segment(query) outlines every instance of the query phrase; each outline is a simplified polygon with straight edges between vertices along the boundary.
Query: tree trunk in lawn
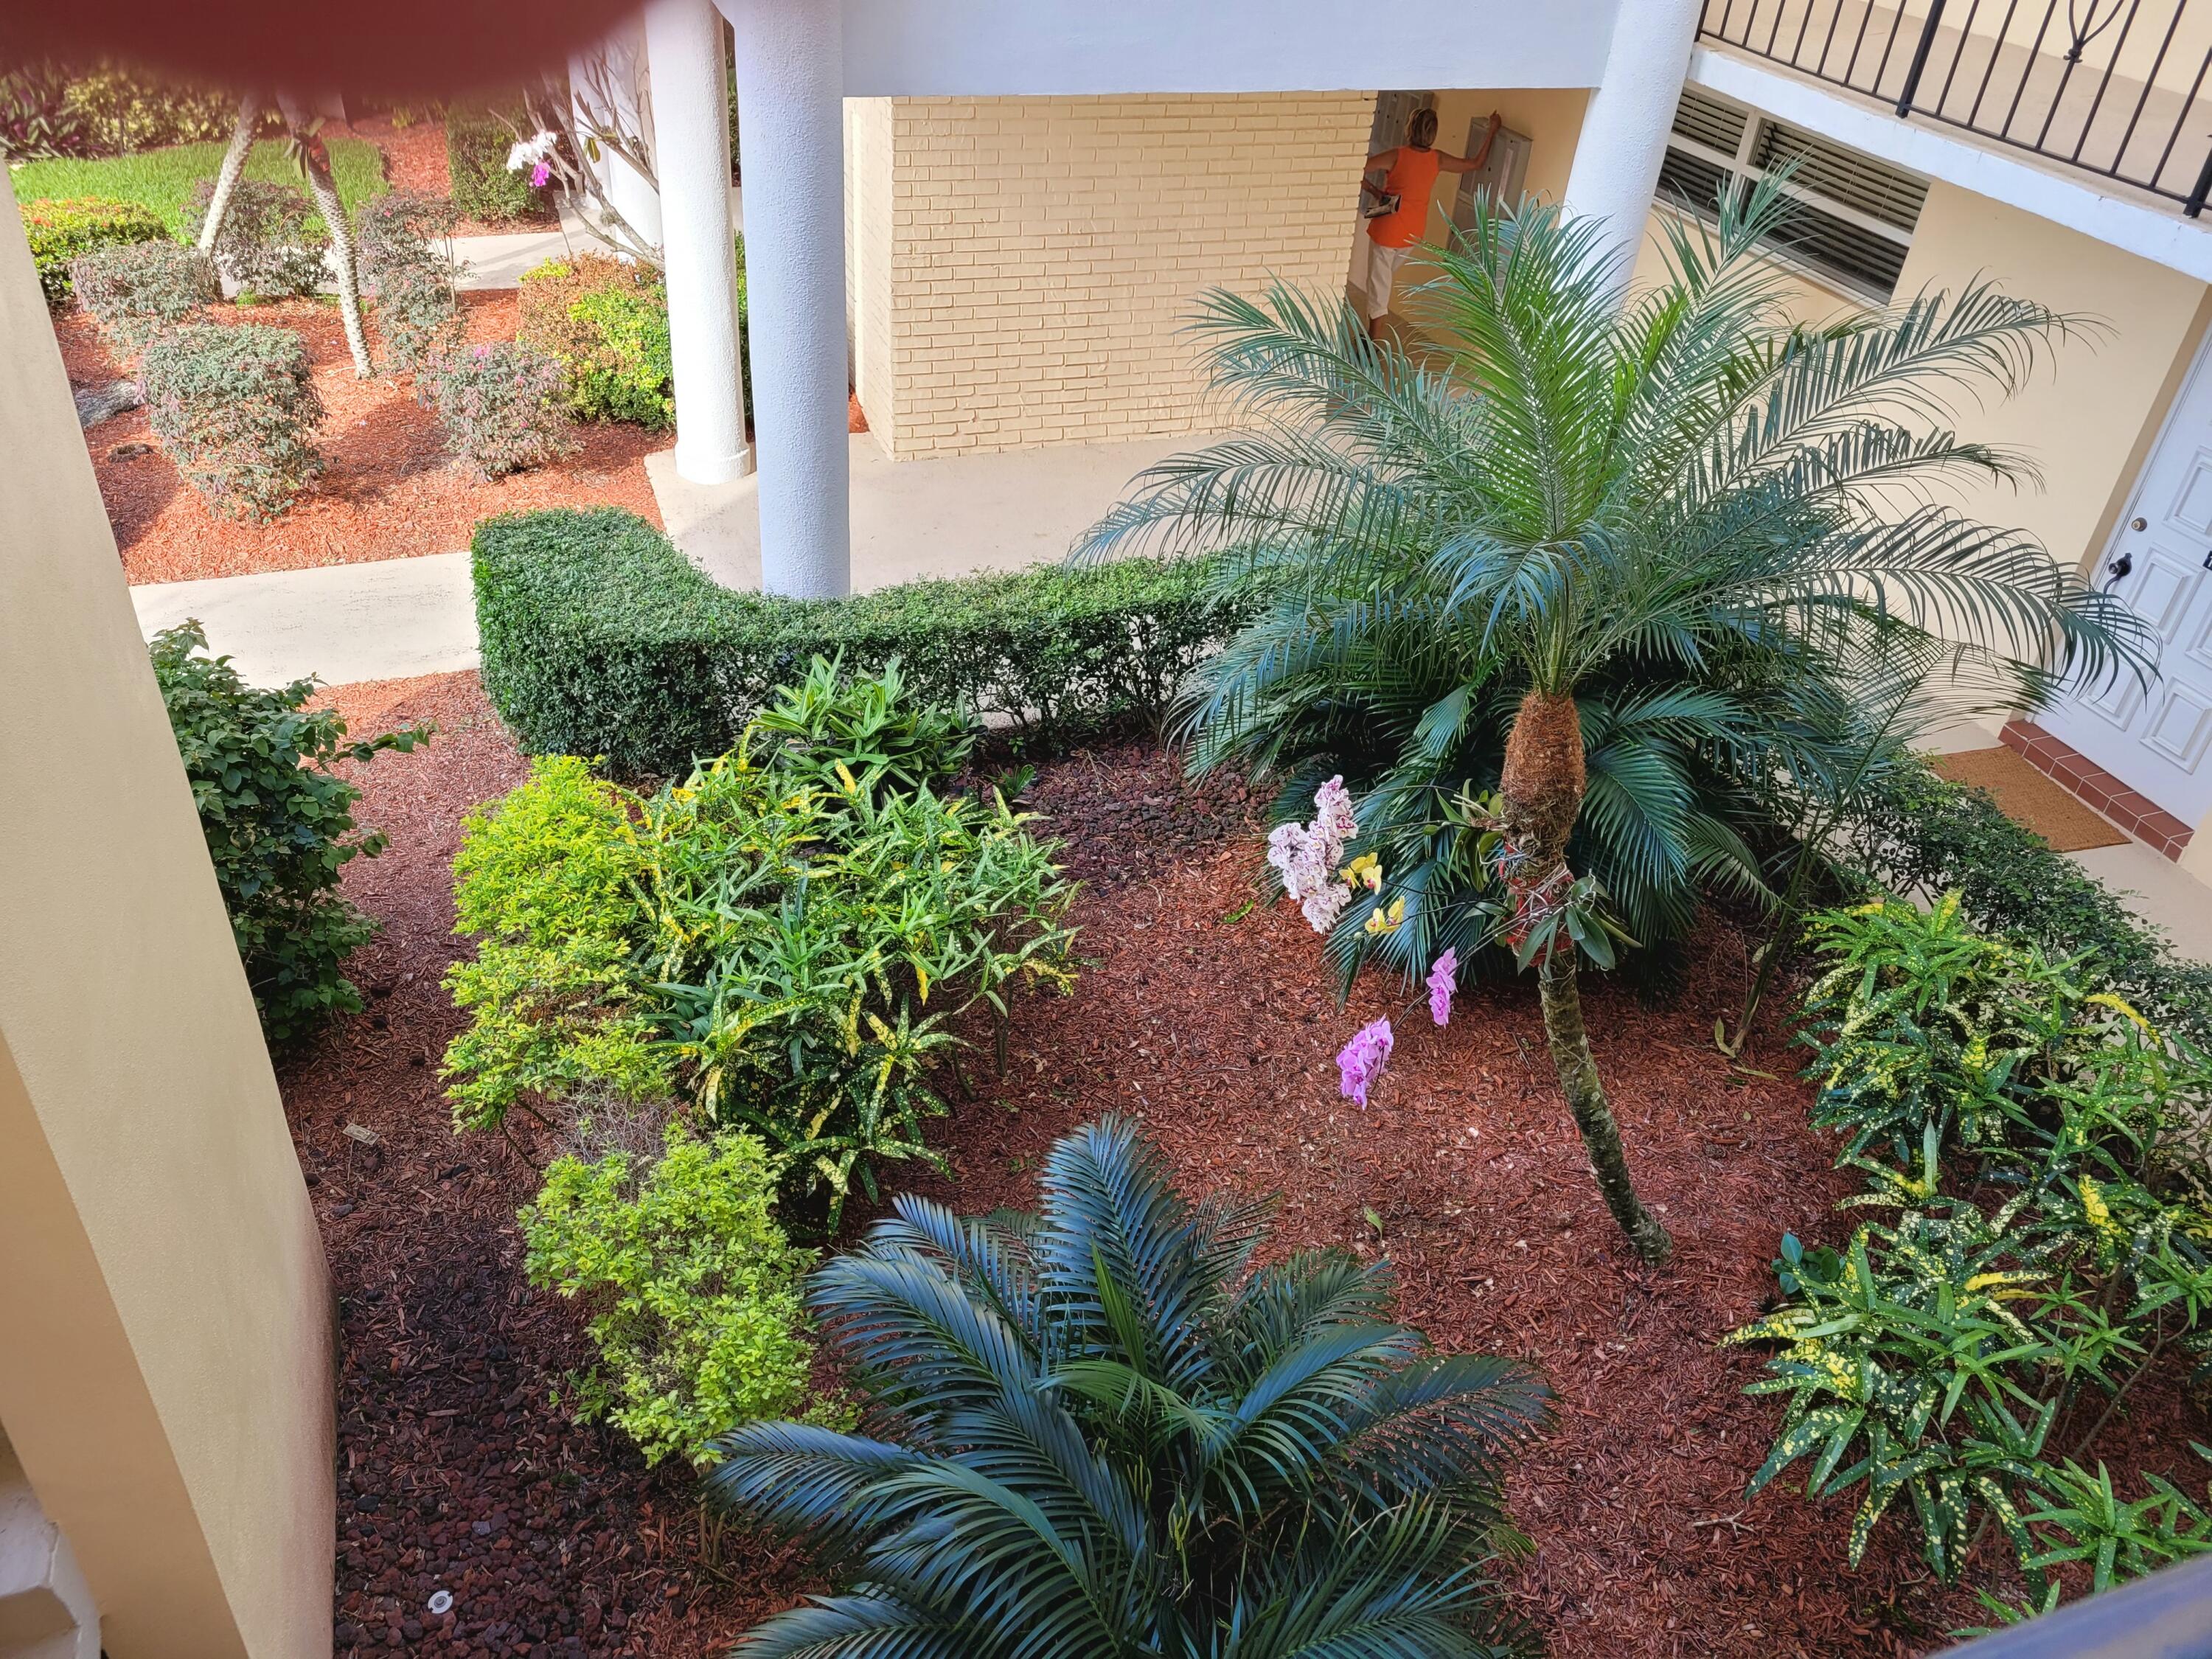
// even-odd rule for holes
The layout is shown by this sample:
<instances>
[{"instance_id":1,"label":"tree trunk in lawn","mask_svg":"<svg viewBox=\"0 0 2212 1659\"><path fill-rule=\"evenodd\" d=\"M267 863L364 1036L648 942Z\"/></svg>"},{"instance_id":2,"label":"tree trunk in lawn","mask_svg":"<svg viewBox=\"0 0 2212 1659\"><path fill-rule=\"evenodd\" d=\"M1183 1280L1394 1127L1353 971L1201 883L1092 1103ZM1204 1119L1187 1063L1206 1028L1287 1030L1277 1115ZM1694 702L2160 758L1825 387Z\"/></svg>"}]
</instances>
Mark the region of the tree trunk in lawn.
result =
<instances>
[{"instance_id":1,"label":"tree trunk in lawn","mask_svg":"<svg viewBox=\"0 0 2212 1659\"><path fill-rule=\"evenodd\" d=\"M337 188L326 151L298 100L287 95L278 101L289 131L299 148L312 196L330 234L339 304L347 342L358 378L369 378L374 371L362 323L356 264L351 228Z\"/></svg>"},{"instance_id":2,"label":"tree trunk in lawn","mask_svg":"<svg viewBox=\"0 0 2212 1659\"><path fill-rule=\"evenodd\" d=\"M241 97L234 131L220 167L198 241L198 251L212 257L238 183L249 157L262 107L258 95L250 90Z\"/></svg>"},{"instance_id":3,"label":"tree trunk in lawn","mask_svg":"<svg viewBox=\"0 0 2212 1659\"><path fill-rule=\"evenodd\" d=\"M1531 691L1522 699L1509 738L1501 785L1508 836L1527 856L1522 875L1533 892L1547 893L1571 880L1565 855L1587 784L1577 709L1571 695ZM1641 1204L1635 1192L1616 1119L1591 1054L1579 1000L1577 948L1569 941L1541 960L1539 976L1540 1005L1550 1054L1608 1208L1643 1261L1654 1267L1668 1260L1673 1246L1665 1228Z\"/></svg>"}]
</instances>

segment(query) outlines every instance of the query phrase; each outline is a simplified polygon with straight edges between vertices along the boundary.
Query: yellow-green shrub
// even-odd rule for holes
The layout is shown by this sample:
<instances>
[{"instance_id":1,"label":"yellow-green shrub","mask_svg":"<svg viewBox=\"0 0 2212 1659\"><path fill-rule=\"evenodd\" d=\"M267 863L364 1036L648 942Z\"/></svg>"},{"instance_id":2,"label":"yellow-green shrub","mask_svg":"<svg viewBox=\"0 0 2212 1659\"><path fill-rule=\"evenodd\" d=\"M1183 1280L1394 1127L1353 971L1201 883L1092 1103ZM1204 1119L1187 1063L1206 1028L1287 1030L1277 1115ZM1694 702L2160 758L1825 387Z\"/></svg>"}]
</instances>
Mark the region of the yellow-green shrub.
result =
<instances>
[{"instance_id":1,"label":"yellow-green shrub","mask_svg":"<svg viewBox=\"0 0 2212 1659\"><path fill-rule=\"evenodd\" d=\"M546 263L524 274L520 286L518 338L555 358L565 369L568 410L580 419L625 421L657 429L673 424L672 360L665 287L657 273L627 261L603 255L586 254Z\"/></svg>"},{"instance_id":2,"label":"yellow-green shrub","mask_svg":"<svg viewBox=\"0 0 2212 1659\"><path fill-rule=\"evenodd\" d=\"M639 1103L666 1097L673 1083L668 1060L649 1046L654 1029L638 1008L644 990L631 959L646 863L622 791L593 777L582 760L560 756L536 760L528 781L505 797L471 811L455 866L459 927L483 937L475 961L454 964L446 986L473 1023L452 1042L445 1061L458 1127L491 1127L528 1097L558 1101L582 1092Z\"/></svg>"},{"instance_id":3,"label":"yellow-green shrub","mask_svg":"<svg viewBox=\"0 0 2212 1659\"><path fill-rule=\"evenodd\" d=\"M531 1112L611 1096L633 1102L671 1095L709 1124L759 1133L801 1186L828 1190L830 1222L854 1183L873 1194L873 1164L887 1158L933 1160L923 1121L945 1110L930 1078L932 1061L957 1040L946 1025L967 1010L988 1005L1003 1030L1017 988L1064 988L1072 983L1071 885L1004 799L936 794L967 750L963 722L904 706L896 665L880 678L846 685L825 662L748 729L738 749L648 796L596 780L576 758L540 760L527 783L471 817L457 867L460 926L483 936L476 963L455 967L447 982L473 1022L448 1048L445 1068L460 1127L496 1127L516 1106Z\"/></svg>"},{"instance_id":4,"label":"yellow-green shrub","mask_svg":"<svg viewBox=\"0 0 2212 1659\"><path fill-rule=\"evenodd\" d=\"M25 202L20 210L43 292L50 306L61 307L72 297L71 265L76 258L102 246L166 240L167 229L159 216L138 204L89 198Z\"/></svg>"},{"instance_id":5,"label":"yellow-green shrub","mask_svg":"<svg viewBox=\"0 0 2212 1659\"><path fill-rule=\"evenodd\" d=\"M801 1288L812 1255L791 1246L769 1209L778 1174L762 1142L749 1134L721 1133L704 1141L673 1127L660 1159L641 1171L629 1154L616 1152L592 1164L568 1156L553 1163L538 1199L520 1212L532 1285L579 1300L590 1310L589 1328L602 1364L574 1383L580 1419L607 1418L636 1442L650 1464L678 1452L705 1463L704 1443L750 1419L795 1414L805 1399L811 1358Z\"/></svg>"}]
</instances>

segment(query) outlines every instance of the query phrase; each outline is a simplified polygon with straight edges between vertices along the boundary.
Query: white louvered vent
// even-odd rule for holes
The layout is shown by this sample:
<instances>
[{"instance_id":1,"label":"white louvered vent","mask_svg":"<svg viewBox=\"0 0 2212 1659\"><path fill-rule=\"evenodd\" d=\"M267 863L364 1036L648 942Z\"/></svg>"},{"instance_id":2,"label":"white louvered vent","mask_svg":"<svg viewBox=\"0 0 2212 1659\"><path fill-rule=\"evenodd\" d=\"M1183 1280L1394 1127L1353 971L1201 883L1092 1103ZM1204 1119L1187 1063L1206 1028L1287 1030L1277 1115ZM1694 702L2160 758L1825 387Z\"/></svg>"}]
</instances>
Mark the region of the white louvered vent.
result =
<instances>
[{"instance_id":1,"label":"white louvered vent","mask_svg":"<svg viewBox=\"0 0 2212 1659\"><path fill-rule=\"evenodd\" d=\"M1819 136L1693 89L1684 89L1659 181L1662 200L1711 218L1723 191L1736 181L1760 179L1774 168L1790 167L1783 188L1794 209L1768 240L1777 254L1873 301L1892 296L1928 189L1924 180Z\"/></svg>"}]
</instances>

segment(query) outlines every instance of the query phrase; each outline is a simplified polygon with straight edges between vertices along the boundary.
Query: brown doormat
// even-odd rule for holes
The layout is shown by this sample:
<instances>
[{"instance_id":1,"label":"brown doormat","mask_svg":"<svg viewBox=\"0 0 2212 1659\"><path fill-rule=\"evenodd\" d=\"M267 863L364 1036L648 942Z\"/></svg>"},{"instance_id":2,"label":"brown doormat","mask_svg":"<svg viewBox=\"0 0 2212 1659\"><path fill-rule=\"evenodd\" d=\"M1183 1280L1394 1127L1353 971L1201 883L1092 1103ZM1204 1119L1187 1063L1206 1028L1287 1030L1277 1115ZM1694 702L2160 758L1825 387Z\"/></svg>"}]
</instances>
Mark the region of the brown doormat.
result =
<instances>
[{"instance_id":1,"label":"brown doormat","mask_svg":"<svg viewBox=\"0 0 2212 1659\"><path fill-rule=\"evenodd\" d=\"M2000 746L1929 757L1931 769L1952 781L1988 791L2008 817L2041 836L2056 851L2069 852L2125 843L2127 835L2011 748Z\"/></svg>"}]
</instances>

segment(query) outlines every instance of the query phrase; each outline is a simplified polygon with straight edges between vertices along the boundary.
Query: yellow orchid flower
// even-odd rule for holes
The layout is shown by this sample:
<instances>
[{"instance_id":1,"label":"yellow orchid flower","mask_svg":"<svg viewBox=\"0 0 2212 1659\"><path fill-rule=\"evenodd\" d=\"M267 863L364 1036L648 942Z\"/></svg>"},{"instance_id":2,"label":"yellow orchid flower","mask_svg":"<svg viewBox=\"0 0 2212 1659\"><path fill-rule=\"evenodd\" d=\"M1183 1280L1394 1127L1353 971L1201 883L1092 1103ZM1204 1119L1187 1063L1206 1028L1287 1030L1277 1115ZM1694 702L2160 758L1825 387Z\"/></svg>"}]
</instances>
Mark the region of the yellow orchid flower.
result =
<instances>
[{"instance_id":1,"label":"yellow orchid flower","mask_svg":"<svg viewBox=\"0 0 2212 1659\"><path fill-rule=\"evenodd\" d=\"M1388 907L1379 904L1370 912L1364 925L1364 931L1370 935L1383 935L1395 931L1403 922L1405 912L1405 900L1401 897L1391 902Z\"/></svg>"},{"instance_id":2,"label":"yellow orchid flower","mask_svg":"<svg viewBox=\"0 0 2212 1659\"><path fill-rule=\"evenodd\" d=\"M1371 892L1379 892L1384 878L1378 856L1370 853L1359 855L1340 871L1340 878L1353 887L1364 886Z\"/></svg>"}]
</instances>

